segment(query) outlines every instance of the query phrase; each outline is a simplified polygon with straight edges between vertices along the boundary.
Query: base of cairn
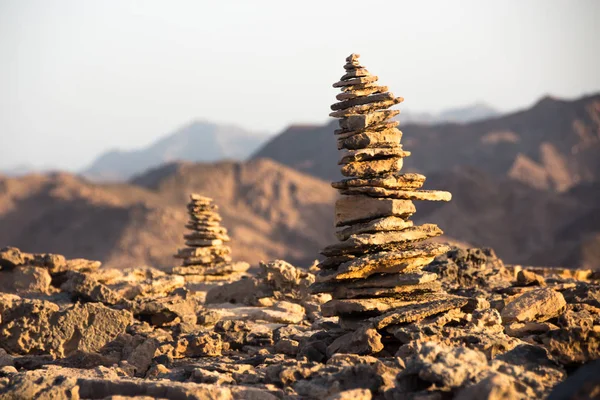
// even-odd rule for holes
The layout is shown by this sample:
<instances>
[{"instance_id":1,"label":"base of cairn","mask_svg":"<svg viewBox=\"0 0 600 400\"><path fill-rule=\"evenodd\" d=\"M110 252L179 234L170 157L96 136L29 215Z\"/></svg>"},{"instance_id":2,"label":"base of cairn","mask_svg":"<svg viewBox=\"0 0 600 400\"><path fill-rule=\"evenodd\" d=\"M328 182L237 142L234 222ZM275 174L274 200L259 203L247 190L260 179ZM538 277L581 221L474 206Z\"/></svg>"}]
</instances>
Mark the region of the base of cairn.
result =
<instances>
[{"instance_id":1,"label":"base of cairn","mask_svg":"<svg viewBox=\"0 0 600 400\"><path fill-rule=\"evenodd\" d=\"M180 249L174 257L182 260L182 265L173 268L172 273L185 276L187 282L196 283L238 279L245 275L250 266L245 262L232 262L231 253L231 248L224 244L230 241L226 228L220 225L222 220L218 212L218 206L214 205L212 199L196 194L191 194L188 206L189 221L186 226L191 232L184 235L187 247Z\"/></svg>"}]
</instances>

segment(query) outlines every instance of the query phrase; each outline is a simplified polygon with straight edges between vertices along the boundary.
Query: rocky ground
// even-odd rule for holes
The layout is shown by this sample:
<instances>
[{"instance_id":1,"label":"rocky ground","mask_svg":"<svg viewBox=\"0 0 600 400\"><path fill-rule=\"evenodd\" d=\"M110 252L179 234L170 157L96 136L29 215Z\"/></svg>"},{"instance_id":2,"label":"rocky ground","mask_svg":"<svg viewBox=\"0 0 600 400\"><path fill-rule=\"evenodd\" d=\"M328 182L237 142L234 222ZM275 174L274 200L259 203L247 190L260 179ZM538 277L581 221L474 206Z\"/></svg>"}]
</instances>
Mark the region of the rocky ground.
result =
<instances>
[{"instance_id":1,"label":"rocky ground","mask_svg":"<svg viewBox=\"0 0 600 400\"><path fill-rule=\"evenodd\" d=\"M600 398L600 276L599 272L511 266L504 265L490 249L454 250L437 258L425 270L437 274L446 292L468 299L465 306L445 314L421 318L381 333L368 328L347 333L338 326L335 318L323 318L320 307L332 298L327 294L310 294L315 270L304 271L280 260L263 264L254 273L233 282L205 282L201 276L184 276L149 268L123 269L102 269L99 262L80 259L68 260L59 255L26 253L14 248L0 249L0 399L121 399L129 397L168 399L518 399L534 398L569 399Z\"/></svg>"}]
</instances>

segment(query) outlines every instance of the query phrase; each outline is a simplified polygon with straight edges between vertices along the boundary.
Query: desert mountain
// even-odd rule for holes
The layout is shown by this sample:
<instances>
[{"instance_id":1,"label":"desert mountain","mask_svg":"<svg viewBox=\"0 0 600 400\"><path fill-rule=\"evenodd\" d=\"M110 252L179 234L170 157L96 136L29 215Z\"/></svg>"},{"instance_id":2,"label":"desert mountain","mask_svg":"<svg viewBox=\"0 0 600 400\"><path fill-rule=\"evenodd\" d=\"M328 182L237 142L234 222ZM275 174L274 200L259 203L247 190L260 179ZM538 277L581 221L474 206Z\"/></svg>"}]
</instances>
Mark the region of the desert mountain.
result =
<instances>
[{"instance_id":1,"label":"desert mountain","mask_svg":"<svg viewBox=\"0 0 600 400\"><path fill-rule=\"evenodd\" d=\"M600 159L597 155L600 151L600 93L571 101L545 97L529 109L493 118L462 124L456 123L434 124L400 124L404 133L403 144L413 155L406 161L406 169L429 174L448 170L460 166L469 166L478 168L494 177L510 177L535 188L564 191L581 182L591 182L600 179ZM299 170L329 181L337 179L339 174L335 161L338 157L333 132L337 124L333 121L327 125L317 126L293 126L271 140L255 153L254 158L268 157Z\"/></svg>"},{"instance_id":2,"label":"desert mountain","mask_svg":"<svg viewBox=\"0 0 600 400\"><path fill-rule=\"evenodd\" d=\"M97 184L69 174L31 175L19 178L0 177L0 243L45 252L65 253L70 257L84 257L102 260L107 266L120 267L139 265L165 266L174 265L173 252L184 243L182 236L187 218L185 206L190 192L204 193L213 197L220 207L224 225L229 228L235 258L253 263L274 258L281 258L306 265L315 258L321 245L332 240L332 230L322 228L330 225L334 193L327 183L292 170L269 160L257 160L246 163L224 162L213 164L169 164L136 178L135 184Z\"/></svg>"},{"instance_id":3,"label":"desert mountain","mask_svg":"<svg viewBox=\"0 0 600 400\"><path fill-rule=\"evenodd\" d=\"M213 197L220 208L224 226L229 229L235 259L255 263L261 260L280 258L305 266L319 256L319 250L333 241L333 204L336 194L328 183L267 159L258 159L246 162L192 163L175 163L162 166L137 177L129 183L109 184L94 183L70 174L31 175L18 178L0 177L0 246L9 245L37 252L50 252L102 260L107 266L120 267L143 265L163 267L173 265L172 253L183 244L182 236L187 218L185 206L192 191ZM491 246L508 262L532 265L600 267L597 251L600 240L600 207L597 202L600 189L598 184L580 185L562 193L540 190L507 178L500 180L474 169L456 168L442 173L430 174L424 188L437 188L453 192L453 200L447 204L428 204L417 202L416 222L436 222L445 231L447 239L477 246Z\"/></svg>"},{"instance_id":4,"label":"desert mountain","mask_svg":"<svg viewBox=\"0 0 600 400\"><path fill-rule=\"evenodd\" d=\"M207 122L194 121L143 149L128 151L112 150L100 156L87 168L82 172L83 176L95 180L101 180L124 181L151 168L157 167L165 163L177 161L210 162L225 160L243 160L259 147L266 140L266 136L250 132L236 126L228 125L219 125Z\"/></svg>"}]
</instances>

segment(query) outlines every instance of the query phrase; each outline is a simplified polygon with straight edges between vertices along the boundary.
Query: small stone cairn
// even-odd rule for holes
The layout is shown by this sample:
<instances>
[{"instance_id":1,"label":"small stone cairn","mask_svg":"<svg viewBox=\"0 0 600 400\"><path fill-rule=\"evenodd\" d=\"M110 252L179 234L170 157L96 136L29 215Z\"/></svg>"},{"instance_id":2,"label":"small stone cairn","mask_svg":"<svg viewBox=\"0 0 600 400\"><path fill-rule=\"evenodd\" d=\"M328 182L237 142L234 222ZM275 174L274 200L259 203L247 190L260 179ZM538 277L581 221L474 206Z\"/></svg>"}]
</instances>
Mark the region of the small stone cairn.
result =
<instances>
[{"instance_id":1,"label":"small stone cairn","mask_svg":"<svg viewBox=\"0 0 600 400\"><path fill-rule=\"evenodd\" d=\"M346 59L345 74L332 86L343 91L335 97L340 101L331 106L332 112L329 116L339 118L339 128L335 132L338 148L342 153L339 163L342 175L348 178L331 184L343 195L335 203L335 223L338 242L323 249L321 253L327 258L317 266L321 269L311 290L315 293L331 293L333 299L322 306L323 316L338 316L342 329L353 329L368 326L379 330L391 325L414 322L430 316L464 306L468 299L448 295L443 291L435 273L422 271L436 256L446 253L450 248L444 244L423 242L443 233L435 224L415 226L408 218L416 211L412 200L449 201L452 194L442 191L420 190L426 177L415 173L400 173L404 158L411 154L399 144L403 133L397 128L398 122L391 119L400 111L387 109L403 101L402 97L395 97L387 88L376 84L378 77L371 75L359 62L359 55L353 54Z\"/></svg>"},{"instance_id":2,"label":"small stone cairn","mask_svg":"<svg viewBox=\"0 0 600 400\"><path fill-rule=\"evenodd\" d=\"M231 241L226 228L221 226L222 219L218 212L218 206L213 203L213 199L196 194L190 194L190 201L187 206L189 216L189 220L186 226L191 232L184 235L185 243L187 247L180 249L174 257L183 260L182 265L174 268L173 273L182 275L199 277L195 281L229 280L238 278L249 268L249 264L244 262L232 263L231 248L224 243Z\"/></svg>"}]
</instances>

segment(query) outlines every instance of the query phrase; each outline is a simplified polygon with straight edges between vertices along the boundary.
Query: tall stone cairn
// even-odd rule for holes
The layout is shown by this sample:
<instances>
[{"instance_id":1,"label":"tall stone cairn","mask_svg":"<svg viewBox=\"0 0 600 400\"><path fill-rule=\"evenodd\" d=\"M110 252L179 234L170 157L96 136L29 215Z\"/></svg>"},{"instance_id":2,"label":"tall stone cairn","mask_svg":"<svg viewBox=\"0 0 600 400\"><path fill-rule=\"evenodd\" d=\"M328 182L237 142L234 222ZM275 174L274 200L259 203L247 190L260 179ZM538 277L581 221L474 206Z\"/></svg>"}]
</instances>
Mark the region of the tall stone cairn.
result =
<instances>
[{"instance_id":1,"label":"tall stone cairn","mask_svg":"<svg viewBox=\"0 0 600 400\"><path fill-rule=\"evenodd\" d=\"M184 235L186 248L180 249L174 257L183 260L182 265L174 268L173 273L184 275L194 275L204 277L199 280L218 280L239 275L248 269L249 265L244 262L232 263L231 248L224 244L230 241L226 228L221 226L222 219L218 212L218 206L213 203L213 199L196 194L190 194L190 201L187 206L189 216L189 220L186 226L191 232Z\"/></svg>"},{"instance_id":2,"label":"tall stone cairn","mask_svg":"<svg viewBox=\"0 0 600 400\"><path fill-rule=\"evenodd\" d=\"M320 271L312 288L313 293L331 293L333 299L322 306L323 316L338 316L342 328L353 329L364 326L380 329L393 325L414 322L426 317L464 306L467 299L448 295L442 290L436 274L421 270L436 257L448 251L448 245L424 242L443 233L435 224L414 225L409 219L415 211L413 200L450 201L451 193L442 191L421 190L426 176L414 173L400 173L404 158L411 154L401 146L402 132L397 128L398 122L391 119L400 112L388 109L404 100L394 96L387 87L376 84L378 77L370 74L359 62L359 55L353 54L346 59L345 74L332 86L343 91L335 97L340 101L331 106L332 112L329 116L339 118L339 128L335 132L338 149L343 151L339 160L342 175L348 178L331 184L343 195L335 203L335 223L338 242L323 249L321 253L327 258L319 264Z\"/></svg>"}]
</instances>

